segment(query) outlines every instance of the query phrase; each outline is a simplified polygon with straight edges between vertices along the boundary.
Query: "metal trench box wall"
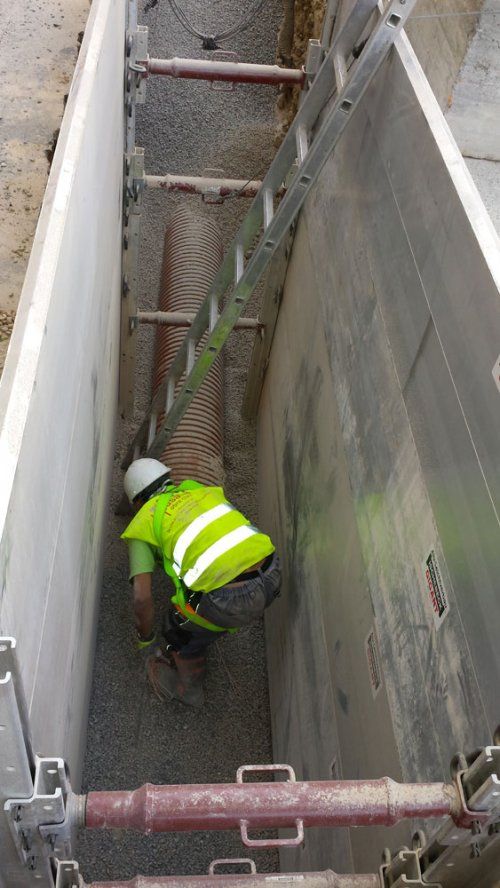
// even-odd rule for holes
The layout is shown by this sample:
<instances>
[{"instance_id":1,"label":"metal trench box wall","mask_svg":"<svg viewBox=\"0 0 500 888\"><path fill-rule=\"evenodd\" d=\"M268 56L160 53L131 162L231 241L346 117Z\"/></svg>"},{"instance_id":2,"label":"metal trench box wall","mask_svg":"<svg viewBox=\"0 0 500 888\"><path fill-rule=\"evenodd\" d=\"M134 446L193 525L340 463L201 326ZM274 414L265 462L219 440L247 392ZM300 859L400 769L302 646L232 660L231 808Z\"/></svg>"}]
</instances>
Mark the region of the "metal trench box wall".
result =
<instances>
[{"instance_id":1,"label":"metal trench box wall","mask_svg":"<svg viewBox=\"0 0 500 888\"><path fill-rule=\"evenodd\" d=\"M389 777L408 780L446 779L452 754L488 743L500 719L500 603L497 595L500 572L500 394L495 366L500 352L500 247L498 238L408 41L404 34L375 80L324 171L299 220L259 412L258 441L261 524L273 534L284 563L284 593L268 614L266 627L275 761L289 762L303 779ZM411 837L411 825L386 830L308 831L303 847L282 853L283 869L350 868L362 873L378 865L384 844L394 848Z\"/></svg>"},{"instance_id":2,"label":"metal trench box wall","mask_svg":"<svg viewBox=\"0 0 500 888\"><path fill-rule=\"evenodd\" d=\"M38 226L0 390L0 635L15 635L36 753L65 757L78 786L84 747L101 567L102 533L107 506L117 391L117 372L121 275L121 205L122 201L124 4L121 0L94 0L69 96Z\"/></svg>"}]
</instances>

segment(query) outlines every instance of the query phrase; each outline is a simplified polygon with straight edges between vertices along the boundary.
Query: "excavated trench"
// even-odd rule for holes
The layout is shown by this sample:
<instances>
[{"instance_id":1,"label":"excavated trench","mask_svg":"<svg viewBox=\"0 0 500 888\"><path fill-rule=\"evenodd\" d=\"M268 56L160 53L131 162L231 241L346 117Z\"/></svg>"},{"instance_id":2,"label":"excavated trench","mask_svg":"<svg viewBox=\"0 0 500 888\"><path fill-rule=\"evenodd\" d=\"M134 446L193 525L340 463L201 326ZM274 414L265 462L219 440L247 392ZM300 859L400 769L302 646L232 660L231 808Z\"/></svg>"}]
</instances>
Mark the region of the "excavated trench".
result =
<instances>
[{"instance_id":1,"label":"excavated trench","mask_svg":"<svg viewBox=\"0 0 500 888\"><path fill-rule=\"evenodd\" d=\"M237 767L246 763L267 763L273 761L263 627L258 624L217 642L210 649L204 709L194 712L175 702L167 706L155 698L146 685L133 644L131 606L125 545L118 539L126 520L110 514L105 553L105 566L83 789L135 788L144 782L173 783L234 781ZM206 83L149 78L145 106L138 109L137 144L145 148L148 174L178 173L199 175L206 169L222 169L227 176L249 179L260 176L268 167L275 149L277 88L265 86L241 86L233 90L216 90ZM85 879L129 878L138 873L154 875L205 873L212 859L246 856L238 835L232 832L180 834L147 837L131 834L87 832L81 839L77 855ZM242 420L240 411L254 333L246 331L234 332L224 355L224 470L226 495L257 523L255 426ZM190 210L221 229L223 243L227 245L249 205L243 200L227 200L221 205L204 205L200 198L152 190L145 194L141 242L139 307L149 311L157 308L165 230L180 207ZM134 421L118 423L112 502L119 500L122 479L119 462L151 396L156 336L161 340L166 334L144 326L140 328ZM183 30L166 0L162 0L146 14L142 8L139 21L149 27L149 54L154 57L209 57L197 40ZM237 52L239 60L274 64L282 10L281 0L271 0L248 29L235 36L224 48ZM244 2L190 0L183 5L194 24L220 30L236 23L246 9ZM168 597L165 576L156 576L154 586L158 624ZM279 865L275 852L257 851L254 855L258 871L275 871ZM254 315L258 309L250 304L247 315Z\"/></svg>"}]
</instances>

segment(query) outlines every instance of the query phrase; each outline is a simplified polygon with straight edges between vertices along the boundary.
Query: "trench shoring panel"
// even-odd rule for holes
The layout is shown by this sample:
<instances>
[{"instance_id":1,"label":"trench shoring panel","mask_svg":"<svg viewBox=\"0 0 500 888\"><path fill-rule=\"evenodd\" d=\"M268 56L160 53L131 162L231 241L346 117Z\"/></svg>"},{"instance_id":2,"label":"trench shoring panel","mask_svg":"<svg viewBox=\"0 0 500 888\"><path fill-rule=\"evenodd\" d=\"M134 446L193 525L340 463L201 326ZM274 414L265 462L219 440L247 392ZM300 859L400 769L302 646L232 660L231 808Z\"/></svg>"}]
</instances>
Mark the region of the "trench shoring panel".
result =
<instances>
[{"instance_id":1,"label":"trench shoring panel","mask_svg":"<svg viewBox=\"0 0 500 888\"><path fill-rule=\"evenodd\" d=\"M259 414L259 486L262 524L276 536L285 567L284 593L266 620L275 759L290 762L303 779L352 778L386 774L407 780L443 779L453 753L489 742L500 717L497 688L500 676L500 608L495 597L500 568L499 485L500 396L492 374L500 349L500 249L496 234L407 39L403 37L378 76L325 170L299 221ZM382 847L409 840L409 827L398 832L353 830L351 837L311 833L304 848L282 854L286 869L310 869L332 858L343 869L351 851L358 872L377 864Z\"/></svg>"},{"instance_id":2,"label":"trench shoring panel","mask_svg":"<svg viewBox=\"0 0 500 888\"><path fill-rule=\"evenodd\" d=\"M95 630L96 605L101 571L101 535L107 507L116 403L121 273L121 206L123 139L123 69L125 4L116 0L94 0L61 128L0 389L0 635L15 635L36 752L63 756L70 766L73 780L78 786L84 747Z\"/></svg>"}]
</instances>

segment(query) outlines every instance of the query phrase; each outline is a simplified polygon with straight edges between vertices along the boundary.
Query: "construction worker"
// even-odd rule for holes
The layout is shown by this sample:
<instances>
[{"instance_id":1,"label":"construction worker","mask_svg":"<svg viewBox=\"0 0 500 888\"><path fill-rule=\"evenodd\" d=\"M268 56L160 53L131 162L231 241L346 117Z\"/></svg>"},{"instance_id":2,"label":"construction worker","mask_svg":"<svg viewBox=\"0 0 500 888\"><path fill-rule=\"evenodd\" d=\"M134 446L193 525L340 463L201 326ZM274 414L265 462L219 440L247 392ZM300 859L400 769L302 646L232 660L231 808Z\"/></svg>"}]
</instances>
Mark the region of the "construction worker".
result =
<instances>
[{"instance_id":1,"label":"construction worker","mask_svg":"<svg viewBox=\"0 0 500 888\"><path fill-rule=\"evenodd\" d=\"M138 649L146 660L146 671L155 691L164 699L177 699L191 706L202 706L206 647L219 637L259 618L279 593L281 578L279 561L270 538L253 526L225 497L222 488L206 486L190 479L175 485L170 478L170 469L156 459L142 458L132 462L125 475L124 487L129 500L137 512L122 536L128 545ZM157 564L161 564L174 585L172 604L163 633L167 643L168 657L161 655L154 627L154 607L152 595L152 574Z\"/></svg>"}]
</instances>

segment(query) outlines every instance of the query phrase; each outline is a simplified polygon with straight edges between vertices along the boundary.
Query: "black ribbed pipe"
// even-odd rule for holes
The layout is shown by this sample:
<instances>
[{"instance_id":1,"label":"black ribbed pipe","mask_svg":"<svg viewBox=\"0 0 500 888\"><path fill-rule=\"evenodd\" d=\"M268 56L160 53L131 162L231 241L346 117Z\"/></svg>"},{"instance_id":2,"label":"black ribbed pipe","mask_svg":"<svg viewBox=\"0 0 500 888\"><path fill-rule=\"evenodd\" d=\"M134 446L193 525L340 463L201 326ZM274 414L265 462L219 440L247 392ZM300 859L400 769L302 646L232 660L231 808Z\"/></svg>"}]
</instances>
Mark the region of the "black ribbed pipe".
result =
<instances>
[{"instance_id":1,"label":"black ribbed pipe","mask_svg":"<svg viewBox=\"0 0 500 888\"><path fill-rule=\"evenodd\" d=\"M158 310L196 313L222 260L222 242L219 228L211 219L196 215L190 210L182 208L176 211L165 232ZM192 478L208 485L220 485L223 480L223 393L222 360L219 356L160 458L171 467L173 480L177 483L186 478ZM186 333L186 329L159 326L156 335L156 353L153 380L153 396L163 380Z\"/></svg>"}]
</instances>

